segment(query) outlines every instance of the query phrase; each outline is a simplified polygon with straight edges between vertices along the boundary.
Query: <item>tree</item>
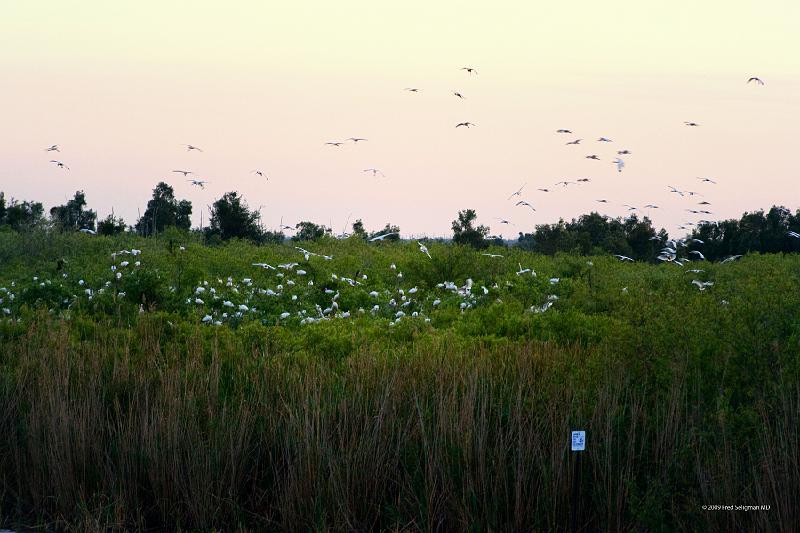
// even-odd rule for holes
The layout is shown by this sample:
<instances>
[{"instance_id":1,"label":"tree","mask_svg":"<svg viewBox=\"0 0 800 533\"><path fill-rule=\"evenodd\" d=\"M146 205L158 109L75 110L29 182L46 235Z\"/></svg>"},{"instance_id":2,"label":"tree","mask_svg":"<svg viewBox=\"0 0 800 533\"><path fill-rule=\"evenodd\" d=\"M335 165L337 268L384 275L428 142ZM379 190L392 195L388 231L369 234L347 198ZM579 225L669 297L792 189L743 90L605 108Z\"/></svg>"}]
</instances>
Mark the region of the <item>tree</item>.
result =
<instances>
[{"instance_id":1,"label":"tree","mask_svg":"<svg viewBox=\"0 0 800 533\"><path fill-rule=\"evenodd\" d=\"M484 249L489 245L486 239L489 232L489 228L482 225L474 228L474 223L478 217L474 209L467 209L458 212L458 218L452 222L453 237L453 241L459 244L466 244L478 249Z\"/></svg>"},{"instance_id":2,"label":"tree","mask_svg":"<svg viewBox=\"0 0 800 533\"><path fill-rule=\"evenodd\" d=\"M352 231L353 235L363 238L367 238L367 234L362 220L358 219L353 223L352 227Z\"/></svg>"},{"instance_id":3,"label":"tree","mask_svg":"<svg viewBox=\"0 0 800 533\"><path fill-rule=\"evenodd\" d=\"M29 228L40 224L43 220L44 209L42 204L38 202L27 201L19 202L12 198L7 202L4 195L1 191L0 194L0 226L6 225L15 230L20 230Z\"/></svg>"},{"instance_id":4,"label":"tree","mask_svg":"<svg viewBox=\"0 0 800 533\"><path fill-rule=\"evenodd\" d=\"M295 241L311 241L320 239L327 234L331 234L331 229L322 225L318 225L312 222L306 221L302 221L296 225L297 233L291 238Z\"/></svg>"},{"instance_id":5,"label":"tree","mask_svg":"<svg viewBox=\"0 0 800 533\"><path fill-rule=\"evenodd\" d=\"M84 191L76 191L73 198L62 205L51 208L50 212L51 222L63 231L76 231L84 228L94 230L97 216L96 211L84 209L87 204Z\"/></svg>"},{"instance_id":6,"label":"tree","mask_svg":"<svg viewBox=\"0 0 800 533\"><path fill-rule=\"evenodd\" d=\"M186 200L176 201L173 188L164 182L159 182L153 191L152 199L148 201L147 208L144 214L137 222L135 226L137 233L146 236L157 234L169 226L174 226L180 229L188 230L191 226L191 220L192 206L190 201Z\"/></svg>"},{"instance_id":7,"label":"tree","mask_svg":"<svg viewBox=\"0 0 800 533\"><path fill-rule=\"evenodd\" d=\"M239 196L238 192L227 192L212 205L210 224L207 231L207 235L218 235L223 240L234 238L250 239L256 242L260 242L262 234L259 224L260 216L258 212L250 210L243 198Z\"/></svg>"},{"instance_id":8,"label":"tree","mask_svg":"<svg viewBox=\"0 0 800 533\"><path fill-rule=\"evenodd\" d=\"M116 235L125 231L126 230L126 226L122 218L115 217L112 213L104 219L98 222L97 227L97 233L101 235L108 235L106 236Z\"/></svg>"}]
</instances>

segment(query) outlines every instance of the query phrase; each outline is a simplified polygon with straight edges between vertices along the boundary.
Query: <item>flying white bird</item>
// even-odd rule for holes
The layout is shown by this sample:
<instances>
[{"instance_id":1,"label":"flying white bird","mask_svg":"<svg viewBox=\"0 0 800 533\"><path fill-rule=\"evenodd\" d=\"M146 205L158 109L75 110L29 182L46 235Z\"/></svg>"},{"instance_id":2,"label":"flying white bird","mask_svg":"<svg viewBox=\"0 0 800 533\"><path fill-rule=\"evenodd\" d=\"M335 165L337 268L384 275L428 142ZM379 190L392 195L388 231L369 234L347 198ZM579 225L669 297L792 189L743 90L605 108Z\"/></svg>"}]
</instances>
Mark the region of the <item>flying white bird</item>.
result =
<instances>
[{"instance_id":1,"label":"flying white bird","mask_svg":"<svg viewBox=\"0 0 800 533\"><path fill-rule=\"evenodd\" d=\"M376 168L367 168L369 169L365 169L361 172L371 172L373 176L374 177L379 174L383 177L385 177L385 175L383 172Z\"/></svg>"},{"instance_id":2,"label":"flying white bird","mask_svg":"<svg viewBox=\"0 0 800 533\"><path fill-rule=\"evenodd\" d=\"M399 233L397 232L389 232L374 237L368 240L368 242L370 242L381 241L390 236L395 235L399 235Z\"/></svg>"},{"instance_id":3,"label":"flying white bird","mask_svg":"<svg viewBox=\"0 0 800 533\"><path fill-rule=\"evenodd\" d=\"M193 150L201 152L203 152L203 150L196 146L189 144L187 144L183 146L185 146L187 147L187 151L191 151Z\"/></svg>"},{"instance_id":4,"label":"flying white bird","mask_svg":"<svg viewBox=\"0 0 800 533\"><path fill-rule=\"evenodd\" d=\"M204 186L210 182L203 180L186 180L192 184L190 185L201 187L199 188L204 189Z\"/></svg>"},{"instance_id":5,"label":"flying white bird","mask_svg":"<svg viewBox=\"0 0 800 533\"><path fill-rule=\"evenodd\" d=\"M66 166L63 162L56 160L51 160L50 162L55 164L58 167L65 170L70 170L68 166Z\"/></svg>"},{"instance_id":6,"label":"flying white bird","mask_svg":"<svg viewBox=\"0 0 800 533\"><path fill-rule=\"evenodd\" d=\"M508 200L510 200L515 196L520 196L522 191L527 184L525 182L519 189L513 193L508 197Z\"/></svg>"},{"instance_id":7,"label":"flying white bird","mask_svg":"<svg viewBox=\"0 0 800 533\"><path fill-rule=\"evenodd\" d=\"M418 244L420 252L421 252L428 256L429 259L432 259L428 249L423 243L419 242L416 244Z\"/></svg>"},{"instance_id":8,"label":"flying white bird","mask_svg":"<svg viewBox=\"0 0 800 533\"><path fill-rule=\"evenodd\" d=\"M612 162L616 165L618 172L622 172L623 169L625 165L625 163L622 159L618 158Z\"/></svg>"},{"instance_id":9,"label":"flying white bird","mask_svg":"<svg viewBox=\"0 0 800 533\"><path fill-rule=\"evenodd\" d=\"M180 170L172 170L173 173L180 173L184 175L184 177L185 177L190 174L194 174L193 173L192 171Z\"/></svg>"},{"instance_id":10,"label":"flying white bird","mask_svg":"<svg viewBox=\"0 0 800 533\"><path fill-rule=\"evenodd\" d=\"M516 206L520 206L520 205L529 207L531 210L536 211L536 209L530 204L527 201L521 200L514 205Z\"/></svg>"},{"instance_id":11,"label":"flying white bird","mask_svg":"<svg viewBox=\"0 0 800 533\"><path fill-rule=\"evenodd\" d=\"M46 153L47 152L53 151L60 152L59 145L55 144L45 149Z\"/></svg>"}]
</instances>

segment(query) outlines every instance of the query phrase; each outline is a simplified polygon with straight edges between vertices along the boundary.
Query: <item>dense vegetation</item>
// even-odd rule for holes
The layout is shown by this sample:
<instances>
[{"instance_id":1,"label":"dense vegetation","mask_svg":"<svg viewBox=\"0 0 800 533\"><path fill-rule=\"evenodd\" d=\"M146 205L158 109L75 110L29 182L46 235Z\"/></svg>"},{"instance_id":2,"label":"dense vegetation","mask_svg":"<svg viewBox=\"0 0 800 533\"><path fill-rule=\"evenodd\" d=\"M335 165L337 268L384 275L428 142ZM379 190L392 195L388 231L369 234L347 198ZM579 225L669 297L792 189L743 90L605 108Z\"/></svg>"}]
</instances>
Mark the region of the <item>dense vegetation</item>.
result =
<instances>
[{"instance_id":1,"label":"dense vegetation","mask_svg":"<svg viewBox=\"0 0 800 533\"><path fill-rule=\"evenodd\" d=\"M585 529L626 531L733 530L792 530L800 519L800 256L752 254L729 263L694 262L686 266L622 262L610 256L538 255L522 249L427 243L428 257L416 242L366 243L360 234L341 241L324 236L298 250L294 243L259 245L237 240L207 247L204 236L167 228L148 239L126 232L112 237L53 231L0 231L0 494L0 525L85 529L132 528L495 530L566 530L574 457L568 450L570 429L587 430L577 522ZM771 505L765 512L706 512L703 504Z\"/></svg>"},{"instance_id":2,"label":"dense vegetation","mask_svg":"<svg viewBox=\"0 0 800 533\"><path fill-rule=\"evenodd\" d=\"M800 209L794 215L786 207L774 206L766 213L762 210L743 214L740 220L688 222L678 228L685 234L669 236L664 229L657 230L650 219L632 214L625 218L614 218L592 212L567 222L562 219L555 223L538 225L530 232L521 232L513 246L551 256L560 252L590 255L607 253L623 255L638 261L656 262L661 249L670 242L678 247L686 245L685 252L696 251L713 261L753 252L766 253L800 252ZM44 206L40 202L7 200L0 191L0 226L18 230L49 227L62 231L81 231L103 235L116 235L128 230L142 236L158 235L170 227L186 230L191 228L192 205L190 201L177 199L171 186L161 181L156 186L143 214L133 226L127 227L122 219L111 215L96 224L96 212L86 208L87 204L83 191L77 191L73 199L50 210L50 220L44 220ZM211 204L208 225L194 231L203 235L205 242L213 245L231 239L242 239L259 244L284 242L287 238L283 230L289 230L293 241L314 241L334 234L332 229L309 221L302 221L292 226L281 224L277 231L262 228L260 211L251 209L240 194L232 190ZM506 246L510 243L497 236L491 236L489 227L477 224L478 216L473 208L459 211L452 223L452 242L482 249L492 245ZM346 230L336 236L343 238L354 236L367 240L383 236L382 241L400 241L400 228L390 223L378 231L368 232L359 218ZM711 213L707 211L689 210L695 213Z\"/></svg>"}]
</instances>

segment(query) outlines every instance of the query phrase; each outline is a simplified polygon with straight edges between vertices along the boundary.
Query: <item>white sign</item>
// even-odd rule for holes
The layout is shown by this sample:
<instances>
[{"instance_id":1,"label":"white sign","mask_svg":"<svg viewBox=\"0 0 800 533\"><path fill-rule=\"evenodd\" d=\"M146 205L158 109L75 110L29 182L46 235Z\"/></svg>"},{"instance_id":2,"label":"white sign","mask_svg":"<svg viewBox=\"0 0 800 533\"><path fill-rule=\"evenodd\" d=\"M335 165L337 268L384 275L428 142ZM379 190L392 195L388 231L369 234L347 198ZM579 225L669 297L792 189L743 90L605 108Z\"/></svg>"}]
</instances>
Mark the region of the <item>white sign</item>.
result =
<instances>
[{"instance_id":1,"label":"white sign","mask_svg":"<svg viewBox=\"0 0 800 533\"><path fill-rule=\"evenodd\" d=\"M571 436L571 451L581 451L585 450L586 440L586 431L572 431Z\"/></svg>"}]
</instances>

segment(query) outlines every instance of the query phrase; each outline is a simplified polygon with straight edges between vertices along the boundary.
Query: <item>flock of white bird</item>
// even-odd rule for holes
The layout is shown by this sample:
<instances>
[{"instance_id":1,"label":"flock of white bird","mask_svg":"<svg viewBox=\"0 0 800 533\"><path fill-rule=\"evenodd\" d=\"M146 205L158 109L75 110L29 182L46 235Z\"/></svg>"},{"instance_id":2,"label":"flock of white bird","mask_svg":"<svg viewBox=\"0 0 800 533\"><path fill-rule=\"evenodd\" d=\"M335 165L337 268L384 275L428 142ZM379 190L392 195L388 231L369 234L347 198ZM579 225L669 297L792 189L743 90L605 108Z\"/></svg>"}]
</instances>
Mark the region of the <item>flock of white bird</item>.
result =
<instances>
[{"instance_id":1,"label":"flock of white bird","mask_svg":"<svg viewBox=\"0 0 800 533\"><path fill-rule=\"evenodd\" d=\"M240 320L247 315L258 315L261 307L275 312L269 319L281 322L296 320L302 325L335 318L348 318L355 314L389 317L391 326L406 316L418 317L430 322L430 313L450 298L463 313L484 301L500 299L502 288L496 284L473 291L473 279L466 279L461 286L452 281L443 281L437 285L437 294L426 294L416 286L386 290L370 290L368 274L360 272L352 277L332 274L330 280L319 288L330 302L325 306L307 303L316 300L313 280L306 280L309 261L333 259L328 256L297 247L305 263L291 262L282 264L254 263L253 267L268 271L274 278L274 286L257 286L250 277L236 282L231 278L203 282L185 303L202 310L202 323L219 325L232 320ZM667 240L656 259L682 267L691 261L706 261L702 251L687 248L704 245L700 239L685 238ZM128 269L141 267L140 250L123 250L114 254L113 259L130 256L135 261L123 260L111 266L112 278L101 287L87 288L83 279L78 282L88 300L113 288ZM373 305L344 310L340 308L340 295L345 290L361 290L367 293ZM534 203L523 197L528 184L524 183L507 197L515 206L536 211ZM555 190L549 187L564 189L590 182L591 178L583 177L536 188L536 193L549 194ZM624 170L626 163L621 157L633 154L628 148L613 149L613 158L608 158L619 173ZM697 197L705 198L704 194L667 185L668 192L692 202ZM532 313L546 312L560 298L554 293L547 295L546 300L529 308ZM193 170L175 169L173 173L182 174L189 183L202 189L209 181L195 177ZM712 204L704 199L685 209L690 214L700 216L713 214L705 207ZM571 129L561 128L555 134L571 136L565 146L581 146L584 139L576 136ZM337 149L347 143L357 144L368 140L362 137L351 137L343 141L329 141L324 144ZM694 279L690 282L702 292L715 285L713 281ZM14 291L0 287L0 303L14 300ZM536 272L519 264L518 277L537 278ZM601 135L593 142L598 146L613 146L614 140ZM399 234L388 231L371 238L369 242L378 242ZM718 181L707 177L696 177L700 185L709 186L716 185ZM385 175L379 168L371 167L362 171L376 177ZM685 221L679 228L686 230L706 220ZM432 260L429 249L421 242L417 242L420 253ZM588 160L603 161L605 157L592 152L584 156ZM456 128L473 128L475 123L465 121L455 124ZM186 143L185 147L188 152L203 152L198 146ZM64 170L70 170L61 160L51 159L51 163ZM469 76L477 76L477 70L472 67L461 67ZM684 126L692 128L701 127L696 121L685 121ZM750 77L746 83L765 84L758 77ZM560 278L548 278L547 283L551 286L559 285ZM621 262L634 262L632 258L621 255L615 255ZM256 169L251 173L265 179L269 179L263 171ZM59 144L46 148L47 152L61 152ZM503 258L501 254L483 253L490 259ZM702 274L704 269L686 269L686 273ZM421 88L405 87L409 93L421 93ZM636 206L621 204L631 212L640 209ZM497 217L500 224L512 224L508 219ZM643 209L658 209L656 204L643 205ZM464 99L462 92L453 91L455 98ZM2 307L4 315L12 314L10 307ZM281 221L281 230L294 228ZM722 263L736 260L741 256L731 256ZM82 232L94 234L93 230L83 227ZM791 237L800 239L800 234L789 232ZM402 271L397 271L396 277L402 281ZM597 203L608 203L608 199L600 198ZM37 281L44 285L51 281ZM116 296L126 296L117 292Z\"/></svg>"}]
</instances>

